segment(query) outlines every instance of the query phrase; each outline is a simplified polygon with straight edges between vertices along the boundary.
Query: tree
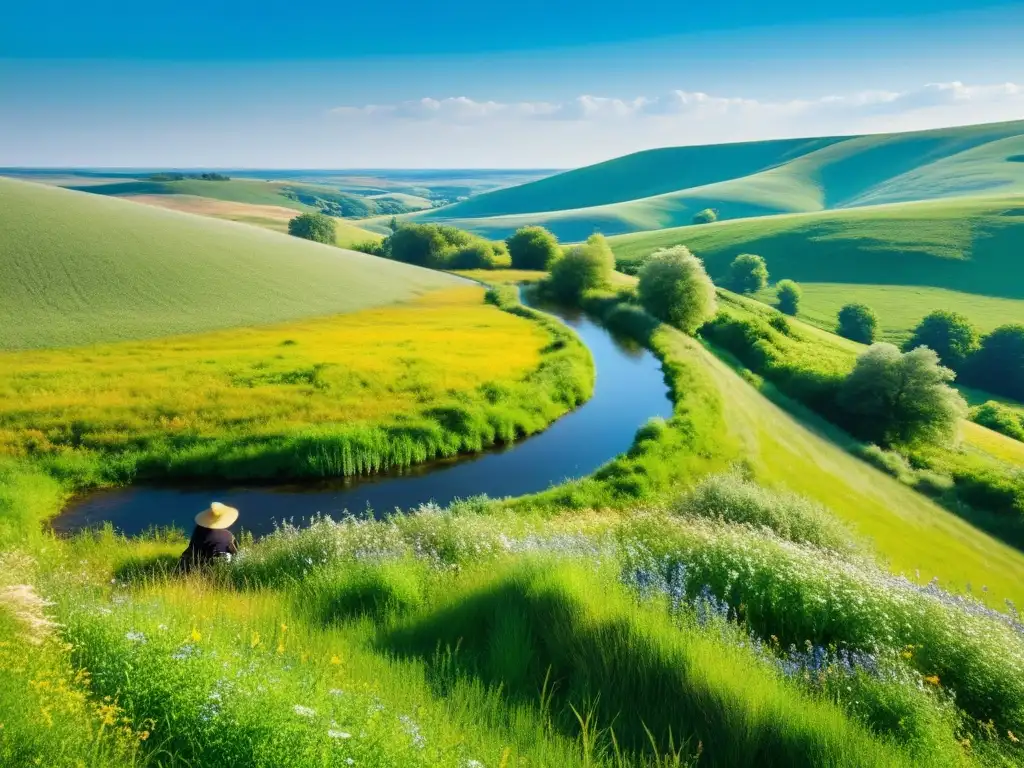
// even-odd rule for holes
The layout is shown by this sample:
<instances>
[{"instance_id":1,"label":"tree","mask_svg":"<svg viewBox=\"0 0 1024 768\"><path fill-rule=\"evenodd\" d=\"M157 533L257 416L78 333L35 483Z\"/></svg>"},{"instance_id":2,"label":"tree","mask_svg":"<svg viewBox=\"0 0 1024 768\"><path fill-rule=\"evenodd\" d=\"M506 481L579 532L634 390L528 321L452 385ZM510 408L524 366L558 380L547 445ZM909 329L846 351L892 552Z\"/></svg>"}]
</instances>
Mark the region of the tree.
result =
<instances>
[{"instance_id":1,"label":"tree","mask_svg":"<svg viewBox=\"0 0 1024 768\"><path fill-rule=\"evenodd\" d=\"M335 222L332 218L321 213L303 213L290 220L288 224L288 231L290 235L325 244L336 244Z\"/></svg>"},{"instance_id":2,"label":"tree","mask_svg":"<svg viewBox=\"0 0 1024 768\"><path fill-rule=\"evenodd\" d=\"M943 364L956 371L962 370L967 359L978 347L979 334L976 329L964 315L946 310L936 310L925 317L916 328L912 336L904 346L904 352L925 345L935 351Z\"/></svg>"},{"instance_id":3,"label":"tree","mask_svg":"<svg viewBox=\"0 0 1024 768\"><path fill-rule=\"evenodd\" d=\"M695 214L692 220L693 224L703 224L712 223L718 220L718 210L709 207L702 210Z\"/></svg>"},{"instance_id":4,"label":"tree","mask_svg":"<svg viewBox=\"0 0 1024 768\"><path fill-rule=\"evenodd\" d=\"M537 226L529 226L520 228L505 241L511 258L512 269L538 270L549 270L560 255L560 250L558 242L554 235L544 228Z\"/></svg>"},{"instance_id":5,"label":"tree","mask_svg":"<svg viewBox=\"0 0 1024 768\"><path fill-rule=\"evenodd\" d=\"M572 248L568 254L557 260L551 270L550 284L555 296L564 301L578 301L585 291L606 285L614 268L614 256L604 237L598 234L590 236L585 244Z\"/></svg>"},{"instance_id":6,"label":"tree","mask_svg":"<svg viewBox=\"0 0 1024 768\"><path fill-rule=\"evenodd\" d=\"M444 262L448 244L439 228L433 225L403 224L386 239L386 249L392 259L411 264L434 268L442 266Z\"/></svg>"},{"instance_id":7,"label":"tree","mask_svg":"<svg viewBox=\"0 0 1024 768\"><path fill-rule=\"evenodd\" d=\"M877 318L873 311L865 305L857 303L844 305L837 314L838 323L837 330L839 335L857 342L869 344L874 341L877 324Z\"/></svg>"},{"instance_id":8,"label":"tree","mask_svg":"<svg viewBox=\"0 0 1024 768\"><path fill-rule=\"evenodd\" d=\"M482 239L476 239L456 249L446 258L446 266L451 269L497 269L509 266L508 254L503 243L492 243Z\"/></svg>"},{"instance_id":9,"label":"tree","mask_svg":"<svg viewBox=\"0 0 1024 768\"><path fill-rule=\"evenodd\" d=\"M675 326L687 333L692 334L714 315L716 308L715 288L705 269L703 263L684 246L680 245L672 248L659 250L650 256L640 272L638 290L641 303L648 312L660 320Z\"/></svg>"},{"instance_id":10,"label":"tree","mask_svg":"<svg viewBox=\"0 0 1024 768\"><path fill-rule=\"evenodd\" d=\"M954 372L940 365L937 354L925 346L903 353L891 343L877 343L859 355L854 368L841 384L838 397L839 406L852 418L861 437L887 445L906 445L947 442L955 436L959 421L966 413L966 404L958 392L948 385L955 377Z\"/></svg>"},{"instance_id":11,"label":"tree","mask_svg":"<svg viewBox=\"0 0 1024 768\"><path fill-rule=\"evenodd\" d=\"M766 287L768 280L768 271L764 259L758 255L750 254L741 254L734 259L730 266L728 281L731 288L739 293L753 293Z\"/></svg>"},{"instance_id":12,"label":"tree","mask_svg":"<svg viewBox=\"0 0 1024 768\"><path fill-rule=\"evenodd\" d=\"M778 302L778 307L781 312L793 316L797 315L800 301L802 294L802 290L797 282L787 279L783 279L778 282L776 286L776 294Z\"/></svg>"},{"instance_id":13,"label":"tree","mask_svg":"<svg viewBox=\"0 0 1024 768\"><path fill-rule=\"evenodd\" d=\"M1014 398L1019 400L1024 399L1024 324L1007 324L996 329L982 339L980 347L971 357L966 366L970 383L994 393Z\"/></svg>"}]
</instances>

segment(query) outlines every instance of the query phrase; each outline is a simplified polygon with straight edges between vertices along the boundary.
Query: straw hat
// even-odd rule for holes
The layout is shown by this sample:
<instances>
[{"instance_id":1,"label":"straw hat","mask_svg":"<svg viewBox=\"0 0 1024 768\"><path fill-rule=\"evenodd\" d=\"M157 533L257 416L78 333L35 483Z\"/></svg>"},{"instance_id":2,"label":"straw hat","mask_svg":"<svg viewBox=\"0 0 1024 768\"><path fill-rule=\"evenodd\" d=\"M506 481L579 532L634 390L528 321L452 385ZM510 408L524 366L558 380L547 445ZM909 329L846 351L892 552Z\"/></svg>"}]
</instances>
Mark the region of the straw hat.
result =
<instances>
[{"instance_id":1,"label":"straw hat","mask_svg":"<svg viewBox=\"0 0 1024 768\"><path fill-rule=\"evenodd\" d=\"M232 507L223 504L219 502L212 502L209 508L196 515L195 520L196 524L211 529L222 529L230 527L237 519L239 515L239 511Z\"/></svg>"}]
</instances>

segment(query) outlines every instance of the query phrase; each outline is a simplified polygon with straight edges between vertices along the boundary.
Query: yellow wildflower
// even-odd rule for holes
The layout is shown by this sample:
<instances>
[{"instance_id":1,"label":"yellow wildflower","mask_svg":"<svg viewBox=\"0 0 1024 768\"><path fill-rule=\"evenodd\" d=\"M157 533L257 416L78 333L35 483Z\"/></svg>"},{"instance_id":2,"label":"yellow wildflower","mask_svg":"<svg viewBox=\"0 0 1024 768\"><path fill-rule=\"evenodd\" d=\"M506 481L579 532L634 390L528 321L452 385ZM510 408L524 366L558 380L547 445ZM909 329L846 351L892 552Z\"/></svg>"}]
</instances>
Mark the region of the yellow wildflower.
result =
<instances>
[{"instance_id":1,"label":"yellow wildflower","mask_svg":"<svg viewBox=\"0 0 1024 768\"><path fill-rule=\"evenodd\" d=\"M149 730L144 730L138 733L138 737L140 741L145 741L149 738L150 734Z\"/></svg>"},{"instance_id":2,"label":"yellow wildflower","mask_svg":"<svg viewBox=\"0 0 1024 768\"><path fill-rule=\"evenodd\" d=\"M282 633L287 632L288 628L288 626L284 623L281 624L281 629Z\"/></svg>"},{"instance_id":3,"label":"yellow wildflower","mask_svg":"<svg viewBox=\"0 0 1024 768\"><path fill-rule=\"evenodd\" d=\"M193 642L197 642L201 641L202 637L200 632L197 628L193 627L191 633L190 637Z\"/></svg>"},{"instance_id":4,"label":"yellow wildflower","mask_svg":"<svg viewBox=\"0 0 1024 768\"><path fill-rule=\"evenodd\" d=\"M940 681L937 675L924 676L924 681L932 685L938 686Z\"/></svg>"},{"instance_id":5,"label":"yellow wildflower","mask_svg":"<svg viewBox=\"0 0 1024 768\"><path fill-rule=\"evenodd\" d=\"M251 648L256 648L260 643L260 636L258 632L254 631L253 630L251 640Z\"/></svg>"},{"instance_id":6,"label":"yellow wildflower","mask_svg":"<svg viewBox=\"0 0 1024 768\"><path fill-rule=\"evenodd\" d=\"M285 651L285 647L283 641L279 641L278 645L276 650L278 654L283 654Z\"/></svg>"},{"instance_id":7,"label":"yellow wildflower","mask_svg":"<svg viewBox=\"0 0 1024 768\"><path fill-rule=\"evenodd\" d=\"M1014 744L1019 743L1020 739L1011 731L1007 730L1007 735L1011 742L1016 743Z\"/></svg>"},{"instance_id":8,"label":"yellow wildflower","mask_svg":"<svg viewBox=\"0 0 1024 768\"><path fill-rule=\"evenodd\" d=\"M339 665L341 664L341 660L339 656L335 655L330 658L330 663L334 665Z\"/></svg>"}]
</instances>

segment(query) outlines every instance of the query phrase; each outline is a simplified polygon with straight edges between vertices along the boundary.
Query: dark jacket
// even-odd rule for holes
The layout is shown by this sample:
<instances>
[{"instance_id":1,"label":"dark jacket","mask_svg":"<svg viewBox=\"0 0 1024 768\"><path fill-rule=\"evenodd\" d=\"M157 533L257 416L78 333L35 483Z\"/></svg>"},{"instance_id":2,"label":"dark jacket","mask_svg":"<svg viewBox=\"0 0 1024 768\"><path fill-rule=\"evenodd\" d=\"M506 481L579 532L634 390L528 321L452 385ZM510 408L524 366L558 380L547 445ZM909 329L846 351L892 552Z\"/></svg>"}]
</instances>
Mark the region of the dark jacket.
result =
<instances>
[{"instance_id":1,"label":"dark jacket","mask_svg":"<svg viewBox=\"0 0 1024 768\"><path fill-rule=\"evenodd\" d=\"M195 567L206 564L217 558L227 555L234 555L237 551L237 546L233 536L228 529L212 529L196 525L187 548L181 556L178 567L183 571L188 571Z\"/></svg>"}]
</instances>

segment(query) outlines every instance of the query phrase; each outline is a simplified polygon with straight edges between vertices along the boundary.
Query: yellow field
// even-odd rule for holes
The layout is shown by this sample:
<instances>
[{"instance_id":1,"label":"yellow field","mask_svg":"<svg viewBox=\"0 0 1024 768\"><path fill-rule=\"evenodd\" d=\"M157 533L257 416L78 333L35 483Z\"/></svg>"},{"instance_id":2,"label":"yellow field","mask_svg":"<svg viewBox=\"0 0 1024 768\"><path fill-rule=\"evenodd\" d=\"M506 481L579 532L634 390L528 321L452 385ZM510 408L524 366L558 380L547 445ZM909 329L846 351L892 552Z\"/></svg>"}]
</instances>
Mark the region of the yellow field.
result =
<instances>
[{"instance_id":1,"label":"yellow field","mask_svg":"<svg viewBox=\"0 0 1024 768\"><path fill-rule=\"evenodd\" d=\"M338 316L263 327L67 349L0 353L0 450L10 453L49 449L54 444L112 447L153 437L277 434L300 425L369 423L418 411L453 393L469 391L486 382L517 381L539 364L541 348L550 341L546 332L536 324L483 303L483 288L468 286L436 292L410 302Z\"/></svg>"}]
</instances>

